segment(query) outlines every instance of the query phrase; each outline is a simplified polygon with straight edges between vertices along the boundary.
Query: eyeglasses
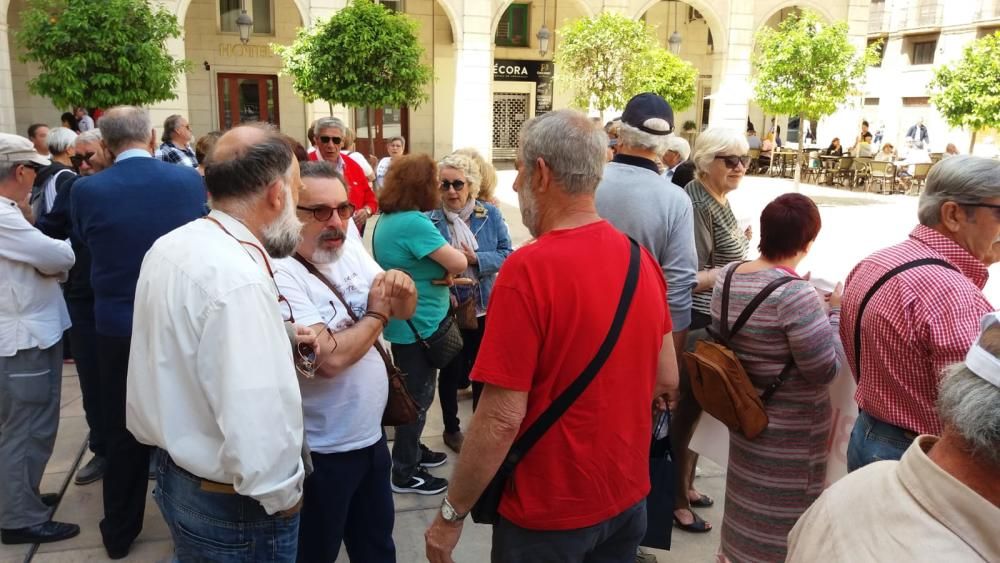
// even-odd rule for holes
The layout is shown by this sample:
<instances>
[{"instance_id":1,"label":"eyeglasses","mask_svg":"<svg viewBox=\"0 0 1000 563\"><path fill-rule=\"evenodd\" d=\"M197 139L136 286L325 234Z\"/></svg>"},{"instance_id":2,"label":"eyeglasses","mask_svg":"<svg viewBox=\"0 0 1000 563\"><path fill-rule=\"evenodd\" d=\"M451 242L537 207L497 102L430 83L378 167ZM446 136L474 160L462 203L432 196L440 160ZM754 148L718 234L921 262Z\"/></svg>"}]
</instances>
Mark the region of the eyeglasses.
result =
<instances>
[{"instance_id":1,"label":"eyeglasses","mask_svg":"<svg viewBox=\"0 0 1000 563\"><path fill-rule=\"evenodd\" d=\"M96 154L93 152L87 152L89 153L77 154L70 157L72 162L75 167L79 167L82 163L86 163L90 166L90 159Z\"/></svg>"},{"instance_id":2,"label":"eyeglasses","mask_svg":"<svg viewBox=\"0 0 1000 563\"><path fill-rule=\"evenodd\" d=\"M735 170L741 163L745 169L752 158L748 155L736 156L738 155L726 155L724 156L715 156L715 160L723 160L727 169Z\"/></svg>"},{"instance_id":3,"label":"eyeglasses","mask_svg":"<svg viewBox=\"0 0 1000 563\"><path fill-rule=\"evenodd\" d=\"M336 136L319 136L318 139L321 144L327 144L332 142L333 144L340 145L342 141L342 137Z\"/></svg>"},{"instance_id":4,"label":"eyeglasses","mask_svg":"<svg viewBox=\"0 0 1000 563\"><path fill-rule=\"evenodd\" d=\"M335 211L342 220L347 220L353 217L355 206L349 202L345 202L335 207L325 206L309 207L297 206L297 210L305 212L310 212L315 220L319 222L324 222L329 220Z\"/></svg>"},{"instance_id":5,"label":"eyeglasses","mask_svg":"<svg viewBox=\"0 0 1000 563\"><path fill-rule=\"evenodd\" d=\"M449 181L444 179L440 184L440 188L442 192L446 192L452 189L457 192L462 190L466 184L464 181L460 180Z\"/></svg>"},{"instance_id":6,"label":"eyeglasses","mask_svg":"<svg viewBox=\"0 0 1000 563\"><path fill-rule=\"evenodd\" d=\"M36 173L40 171L43 166L37 163L28 161L30 162L25 162L21 165L32 170Z\"/></svg>"},{"instance_id":7,"label":"eyeglasses","mask_svg":"<svg viewBox=\"0 0 1000 563\"><path fill-rule=\"evenodd\" d=\"M295 352L294 363L297 373L307 379L314 378L317 371L324 365L325 361L317 364L317 355L314 347L305 343L297 343L294 348ZM325 322L321 332L325 329L333 338L333 333L329 326L336 316L336 307L332 301L328 301L333 311L330 319ZM336 348L336 341L334 338L334 351Z\"/></svg>"},{"instance_id":8,"label":"eyeglasses","mask_svg":"<svg viewBox=\"0 0 1000 563\"><path fill-rule=\"evenodd\" d=\"M1000 205L995 204L978 203L980 204L959 204L967 207L978 207L987 208L992 210L996 218L1000 219Z\"/></svg>"}]
</instances>

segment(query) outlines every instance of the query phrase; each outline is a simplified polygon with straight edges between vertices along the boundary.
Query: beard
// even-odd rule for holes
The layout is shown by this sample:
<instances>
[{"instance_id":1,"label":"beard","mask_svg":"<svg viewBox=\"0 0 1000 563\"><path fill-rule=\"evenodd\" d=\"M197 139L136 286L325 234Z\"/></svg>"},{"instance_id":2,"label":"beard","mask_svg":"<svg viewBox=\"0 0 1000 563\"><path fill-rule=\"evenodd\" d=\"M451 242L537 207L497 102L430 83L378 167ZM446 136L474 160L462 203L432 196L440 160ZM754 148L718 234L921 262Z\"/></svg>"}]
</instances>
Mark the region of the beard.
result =
<instances>
[{"instance_id":1,"label":"beard","mask_svg":"<svg viewBox=\"0 0 1000 563\"><path fill-rule=\"evenodd\" d=\"M323 231L317 238L316 242L316 246L311 259L312 262L318 264L327 264L335 262L342 256L345 249L344 243L338 247L333 249L322 248L321 244L326 241L335 240L346 241L346 231L342 229Z\"/></svg>"},{"instance_id":2,"label":"beard","mask_svg":"<svg viewBox=\"0 0 1000 563\"><path fill-rule=\"evenodd\" d=\"M524 180L517 191L519 206L522 222L532 236L532 237L538 237L538 215L536 201L531 190L531 177L526 174Z\"/></svg>"},{"instance_id":3,"label":"beard","mask_svg":"<svg viewBox=\"0 0 1000 563\"><path fill-rule=\"evenodd\" d=\"M280 216L273 222L265 227L262 234L264 248L271 257L278 259L290 256L296 249L302 239L301 234L303 224L295 215L295 204L290 189L286 187L284 208Z\"/></svg>"}]
</instances>

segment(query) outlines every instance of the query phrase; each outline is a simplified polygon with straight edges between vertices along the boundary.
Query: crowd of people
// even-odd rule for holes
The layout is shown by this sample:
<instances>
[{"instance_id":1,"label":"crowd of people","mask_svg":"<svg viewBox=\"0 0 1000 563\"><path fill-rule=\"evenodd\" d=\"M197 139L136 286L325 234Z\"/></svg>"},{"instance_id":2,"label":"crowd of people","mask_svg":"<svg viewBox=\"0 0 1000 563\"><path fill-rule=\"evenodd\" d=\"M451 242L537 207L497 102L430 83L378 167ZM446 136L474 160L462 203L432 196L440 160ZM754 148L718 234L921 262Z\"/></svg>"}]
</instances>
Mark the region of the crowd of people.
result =
<instances>
[{"instance_id":1,"label":"crowd of people","mask_svg":"<svg viewBox=\"0 0 1000 563\"><path fill-rule=\"evenodd\" d=\"M715 528L695 511L716 501L696 488L697 454L688 448L704 409L685 359L699 344L730 333L731 320L742 316L739 332L725 339L761 399L768 423L753 437L731 430L719 562L924 559L999 560L997 474L1000 464L1000 320L983 294L988 266L1000 260L1000 162L960 155L934 166L919 201L918 223L906 240L861 260L842 285L824 289L796 270L823 229L819 208L807 196L786 193L767 204L760 217L758 254L750 252L753 229L735 213L728 198L748 172L750 150L773 150L773 139L710 127L691 145L674 132L674 111L662 97L647 93L631 98L619 119L602 128L578 112L561 109L530 119L521 134L514 188L531 241L515 251L495 194L497 171L475 149L458 150L437 161L425 154L407 154L403 137L388 140L388 156L377 162L351 150L354 134L338 117L320 118L309 129L310 149L268 125L243 125L195 139L186 117L169 116L159 137L145 109L112 107L78 136L70 127L31 126L27 138L0 133L0 288L9 296L0 307L0 529L3 543L44 543L75 537L80 526L51 520L57 497L38 488L58 430L64 330L77 366L92 455L74 477L79 486L102 481L101 536L109 558L125 558L142 529L149 479L180 561L335 561L343 546L352 561L396 561L394 494L441 495L441 508L425 535L428 561L451 562L467 516L493 525L492 561L652 561L639 544L672 531L653 528L649 449L667 418L673 467L663 503L676 530L706 534ZM847 447L850 475L824 492L833 417L829 386L846 365L855 376L859 414ZM446 452L434 451L420 440L436 395L442 412ZM459 420L459 395L471 386L474 417ZM428 471L450 461L455 465L449 480ZM370 252L362 236L373 219ZM863 130L854 150L870 142Z\"/></svg>"}]
</instances>

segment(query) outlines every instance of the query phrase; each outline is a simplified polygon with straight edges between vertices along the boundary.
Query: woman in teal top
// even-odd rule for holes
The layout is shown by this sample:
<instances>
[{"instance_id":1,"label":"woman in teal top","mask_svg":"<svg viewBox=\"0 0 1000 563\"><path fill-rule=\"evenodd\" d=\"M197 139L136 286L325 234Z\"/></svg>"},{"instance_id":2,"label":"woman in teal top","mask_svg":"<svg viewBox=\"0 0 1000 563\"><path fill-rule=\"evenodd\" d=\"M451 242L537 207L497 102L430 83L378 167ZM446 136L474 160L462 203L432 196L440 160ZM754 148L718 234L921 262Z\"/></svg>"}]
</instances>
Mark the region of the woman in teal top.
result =
<instances>
[{"instance_id":1,"label":"woman in teal top","mask_svg":"<svg viewBox=\"0 0 1000 563\"><path fill-rule=\"evenodd\" d=\"M431 337L448 312L451 297L447 286L432 283L465 271L468 265L466 256L447 242L424 212L440 207L437 165L427 154L398 157L389 171L379 195L379 206L382 212L373 232L373 256L383 269L398 269L410 274L415 283L418 295L416 311L410 320L422 339ZM431 451L419 441L425 422L425 413L433 401L437 372L430 364L424 350L406 321L392 319L383 335L392 345L392 353L397 365L407 374L407 388L421 409L417 422L397 427L392 452L392 490L399 493L436 494L447 489L447 481L430 475L425 468L439 466L447 460L446 454Z\"/></svg>"}]
</instances>

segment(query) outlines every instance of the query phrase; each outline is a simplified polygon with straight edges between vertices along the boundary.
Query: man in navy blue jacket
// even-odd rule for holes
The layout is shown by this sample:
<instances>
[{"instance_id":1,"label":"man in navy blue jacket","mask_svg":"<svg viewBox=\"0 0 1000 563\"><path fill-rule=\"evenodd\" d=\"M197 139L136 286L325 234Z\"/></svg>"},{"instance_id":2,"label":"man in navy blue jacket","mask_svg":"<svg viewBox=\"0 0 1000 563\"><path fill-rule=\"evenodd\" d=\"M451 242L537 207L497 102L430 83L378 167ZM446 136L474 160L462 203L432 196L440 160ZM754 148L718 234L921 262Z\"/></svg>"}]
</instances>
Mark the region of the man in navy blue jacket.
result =
<instances>
[{"instance_id":1,"label":"man in navy blue jacket","mask_svg":"<svg viewBox=\"0 0 1000 563\"><path fill-rule=\"evenodd\" d=\"M108 110L100 120L103 143L115 162L111 167L95 175L77 180L71 195L71 215L74 232L89 249L92 257L91 278L95 302L94 309L98 341L98 354L106 436L107 466L103 484L104 518L99 525L109 558L118 559L126 556L132 543L141 531L146 498L149 455L148 447L138 443L126 429L125 416L126 382L135 290L143 257L159 237L205 214L206 193L202 179L194 169L175 166L152 158L156 137L148 113L139 107L120 106Z\"/></svg>"}]
</instances>

